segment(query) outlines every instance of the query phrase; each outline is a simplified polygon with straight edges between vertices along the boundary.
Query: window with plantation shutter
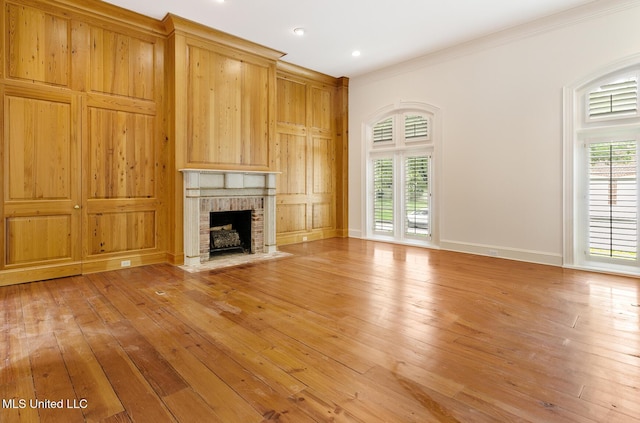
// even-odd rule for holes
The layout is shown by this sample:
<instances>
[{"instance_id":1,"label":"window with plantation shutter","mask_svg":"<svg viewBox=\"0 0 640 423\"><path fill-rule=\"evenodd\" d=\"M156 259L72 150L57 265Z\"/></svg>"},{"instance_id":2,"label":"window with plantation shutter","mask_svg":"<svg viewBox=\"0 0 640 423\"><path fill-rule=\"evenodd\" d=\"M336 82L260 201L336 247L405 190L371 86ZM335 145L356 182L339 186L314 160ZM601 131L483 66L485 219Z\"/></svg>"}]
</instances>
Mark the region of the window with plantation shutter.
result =
<instances>
[{"instance_id":1,"label":"window with plantation shutter","mask_svg":"<svg viewBox=\"0 0 640 423\"><path fill-rule=\"evenodd\" d=\"M588 254L594 257L603 257L624 260L636 260L638 255L638 219L637 206L638 198L637 161L636 140L623 141L601 142L589 144L589 176L588 195L589 249Z\"/></svg>"},{"instance_id":2,"label":"window with plantation shutter","mask_svg":"<svg viewBox=\"0 0 640 423\"><path fill-rule=\"evenodd\" d=\"M373 195L374 222L373 227L374 231L383 232L392 232L394 219L394 182L393 159L389 158L383 159L376 159L373 163L374 170Z\"/></svg>"},{"instance_id":3,"label":"window with plantation shutter","mask_svg":"<svg viewBox=\"0 0 640 423\"><path fill-rule=\"evenodd\" d=\"M405 115L405 139L410 140L421 138L429 139L429 121L427 117L420 115Z\"/></svg>"},{"instance_id":4,"label":"window with plantation shutter","mask_svg":"<svg viewBox=\"0 0 640 423\"><path fill-rule=\"evenodd\" d=\"M372 118L366 131L367 137L366 189L363 193L363 200L366 204L363 216L366 222L363 229L366 238L423 246L437 245L438 239L437 222L438 216L434 207L432 174L434 167L434 156L438 139L439 112L437 108L422 103L411 103L412 107L398 108Z\"/></svg>"},{"instance_id":5,"label":"window with plantation shutter","mask_svg":"<svg viewBox=\"0 0 640 423\"><path fill-rule=\"evenodd\" d=\"M624 66L617 63L593 79L581 81L565 90L565 131L564 140L565 150L564 257L564 265L588 270L609 271L640 276L640 249L638 199L640 195L638 151L640 144L640 116L638 92L638 81L640 77L640 56L628 60Z\"/></svg>"},{"instance_id":6,"label":"window with plantation shutter","mask_svg":"<svg viewBox=\"0 0 640 423\"><path fill-rule=\"evenodd\" d=\"M638 114L638 78L633 76L605 84L588 93L588 114L589 118L613 118Z\"/></svg>"},{"instance_id":7,"label":"window with plantation shutter","mask_svg":"<svg viewBox=\"0 0 640 423\"><path fill-rule=\"evenodd\" d=\"M393 141L393 118L391 117L376 124L373 128L373 143L388 142Z\"/></svg>"}]
</instances>

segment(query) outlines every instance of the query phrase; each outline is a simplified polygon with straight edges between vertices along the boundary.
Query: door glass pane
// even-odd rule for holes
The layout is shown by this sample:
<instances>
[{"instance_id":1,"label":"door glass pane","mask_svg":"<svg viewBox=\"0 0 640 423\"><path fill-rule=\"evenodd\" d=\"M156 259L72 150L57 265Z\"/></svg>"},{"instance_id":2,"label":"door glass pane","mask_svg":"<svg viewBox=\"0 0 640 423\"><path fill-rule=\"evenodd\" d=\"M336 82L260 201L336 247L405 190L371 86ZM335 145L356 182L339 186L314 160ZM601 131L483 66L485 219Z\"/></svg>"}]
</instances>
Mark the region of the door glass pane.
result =
<instances>
[{"instance_id":1,"label":"door glass pane","mask_svg":"<svg viewBox=\"0 0 640 423\"><path fill-rule=\"evenodd\" d=\"M588 195L589 205L588 209L589 219L589 255L597 257L603 257L626 260L637 260L638 239L637 234L637 165L636 142L632 140L591 144L589 148L589 184Z\"/></svg>"},{"instance_id":2,"label":"door glass pane","mask_svg":"<svg viewBox=\"0 0 640 423\"><path fill-rule=\"evenodd\" d=\"M393 159L389 158L385 159L378 159L374 160L374 197L373 201L374 207L374 221L373 226L374 231L383 232L393 232L394 210L394 202Z\"/></svg>"},{"instance_id":3,"label":"door glass pane","mask_svg":"<svg viewBox=\"0 0 640 423\"><path fill-rule=\"evenodd\" d=\"M405 234L425 237L429 236L431 227L430 222L429 201L430 197L429 176L429 156L416 156L414 157L407 157L405 161L405 207L406 217Z\"/></svg>"}]
</instances>

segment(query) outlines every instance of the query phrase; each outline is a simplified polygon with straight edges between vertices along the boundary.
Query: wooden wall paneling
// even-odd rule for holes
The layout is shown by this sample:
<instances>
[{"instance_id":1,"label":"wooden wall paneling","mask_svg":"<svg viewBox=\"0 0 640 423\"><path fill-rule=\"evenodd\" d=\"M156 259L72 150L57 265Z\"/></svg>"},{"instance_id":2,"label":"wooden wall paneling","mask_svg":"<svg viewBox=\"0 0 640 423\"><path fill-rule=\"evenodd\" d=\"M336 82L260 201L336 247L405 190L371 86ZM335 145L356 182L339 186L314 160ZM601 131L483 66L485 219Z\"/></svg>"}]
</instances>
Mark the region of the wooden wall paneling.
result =
<instances>
[{"instance_id":1,"label":"wooden wall paneling","mask_svg":"<svg viewBox=\"0 0 640 423\"><path fill-rule=\"evenodd\" d=\"M300 133L287 133L280 131L277 136L276 149L277 164L278 168L281 173L277 179L276 193L281 196L303 194L307 194L307 143L305 130Z\"/></svg>"},{"instance_id":2,"label":"wooden wall paneling","mask_svg":"<svg viewBox=\"0 0 640 423\"><path fill-rule=\"evenodd\" d=\"M70 78L70 49L71 27L69 19L24 5L8 3L6 18L8 53L8 77L62 86L67 86Z\"/></svg>"},{"instance_id":3,"label":"wooden wall paneling","mask_svg":"<svg viewBox=\"0 0 640 423\"><path fill-rule=\"evenodd\" d=\"M2 164L2 170L0 170L0 271L6 267L6 240L5 236L6 226L4 207L5 199L5 184L6 180L5 161L6 138L5 127L5 95L4 84L0 84L0 164ZM4 45L4 41L3 34L0 34L0 44ZM4 58L0 56L0 62L2 69L4 66ZM3 10L0 9L0 17L3 17Z\"/></svg>"},{"instance_id":4,"label":"wooden wall paneling","mask_svg":"<svg viewBox=\"0 0 640 423\"><path fill-rule=\"evenodd\" d=\"M270 136L270 100L270 70L268 64L250 62L243 57L233 57L225 53L214 51L209 47L198 45L188 45L187 84L187 101L190 112L187 116L187 163L196 166L244 166L265 169L269 168Z\"/></svg>"},{"instance_id":5,"label":"wooden wall paneling","mask_svg":"<svg viewBox=\"0 0 640 423\"><path fill-rule=\"evenodd\" d=\"M92 91L150 100L154 100L154 43L146 40L97 27L92 27L90 33L90 63L91 87Z\"/></svg>"},{"instance_id":6,"label":"wooden wall paneling","mask_svg":"<svg viewBox=\"0 0 640 423\"><path fill-rule=\"evenodd\" d=\"M306 127L306 111L307 107L306 94L306 83L287 79L280 76L277 80L277 123Z\"/></svg>"},{"instance_id":7,"label":"wooden wall paneling","mask_svg":"<svg viewBox=\"0 0 640 423\"><path fill-rule=\"evenodd\" d=\"M271 101L274 97L271 88L274 84L270 82L273 73L270 67L247 62L243 62L242 77L242 90L241 141L242 145L240 163L265 168L269 168L269 151L273 125L270 121L272 118Z\"/></svg>"},{"instance_id":8,"label":"wooden wall paneling","mask_svg":"<svg viewBox=\"0 0 640 423\"><path fill-rule=\"evenodd\" d=\"M89 139L90 162L85 165L90 168L89 199L102 198L150 198L156 196L155 184L156 174L156 127L155 116L129 112L89 107L89 123L88 127Z\"/></svg>"},{"instance_id":9,"label":"wooden wall paneling","mask_svg":"<svg viewBox=\"0 0 640 423\"><path fill-rule=\"evenodd\" d=\"M332 202L315 202L312 206L312 229L314 230L333 229L334 225L334 218L333 220L334 212L333 213L334 207Z\"/></svg>"},{"instance_id":10,"label":"wooden wall paneling","mask_svg":"<svg viewBox=\"0 0 640 423\"><path fill-rule=\"evenodd\" d=\"M109 253L125 252L135 250L151 249L155 247L155 231L156 227L155 216L156 214L154 210L145 211L98 213L93 213L89 215L89 231L91 235L89 253L89 255L95 255Z\"/></svg>"},{"instance_id":11,"label":"wooden wall paneling","mask_svg":"<svg viewBox=\"0 0 640 423\"><path fill-rule=\"evenodd\" d=\"M308 240L332 237L343 233L337 226L337 195L343 195L341 182L347 178L342 176L343 168L342 147L336 146L340 139L336 131L346 128L346 123L339 121L342 117L337 99L339 80L291 65L279 63L279 71L277 83L277 169L282 172L278 180L277 195L278 213L277 240L280 245ZM284 220L305 221L304 227L283 222ZM297 136L296 141L297 149L291 154L293 134ZM305 145L304 155L300 154L301 150L300 145Z\"/></svg>"},{"instance_id":12,"label":"wooden wall paneling","mask_svg":"<svg viewBox=\"0 0 640 423\"><path fill-rule=\"evenodd\" d=\"M279 234L288 234L301 232L305 232L307 228L307 203L295 204L278 203L276 206L276 212L277 220L276 224Z\"/></svg>"},{"instance_id":13,"label":"wooden wall paneling","mask_svg":"<svg viewBox=\"0 0 640 423\"><path fill-rule=\"evenodd\" d=\"M161 38L128 28L108 27L92 22L78 29L77 41L89 40L89 50L79 48L78 64L83 64L85 92L83 155L85 204L83 240L83 272L87 273L121 267L121 262L125 259L133 265L166 261L167 213L168 191L163 173L167 171L168 150L166 146L166 120L163 114L164 102L164 43Z\"/></svg>"},{"instance_id":14,"label":"wooden wall paneling","mask_svg":"<svg viewBox=\"0 0 640 423\"><path fill-rule=\"evenodd\" d=\"M310 121L309 125L313 128L326 131L331 131L333 127L333 119L334 109L332 103L334 87L318 86L309 86L310 95L309 93L310 100L309 105L310 109L309 116Z\"/></svg>"},{"instance_id":15,"label":"wooden wall paneling","mask_svg":"<svg viewBox=\"0 0 640 423\"><path fill-rule=\"evenodd\" d=\"M187 89L186 78L180 72L187 64L187 54L186 37L175 33L171 28L171 20L166 18L164 22L169 33L167 40L164 66L168 70L165 82L166 97L165 101L166 119L166 148L168 153L166 165L167 185L167 218L168 222L166 231L167 237L167 257L169 262L173 264L182 264L184 260L183 233L183 183L182 174L177 170L186 167L187 122L184 118L187 114L187 98L184 94Z\"/></svg>"}]
</instances>

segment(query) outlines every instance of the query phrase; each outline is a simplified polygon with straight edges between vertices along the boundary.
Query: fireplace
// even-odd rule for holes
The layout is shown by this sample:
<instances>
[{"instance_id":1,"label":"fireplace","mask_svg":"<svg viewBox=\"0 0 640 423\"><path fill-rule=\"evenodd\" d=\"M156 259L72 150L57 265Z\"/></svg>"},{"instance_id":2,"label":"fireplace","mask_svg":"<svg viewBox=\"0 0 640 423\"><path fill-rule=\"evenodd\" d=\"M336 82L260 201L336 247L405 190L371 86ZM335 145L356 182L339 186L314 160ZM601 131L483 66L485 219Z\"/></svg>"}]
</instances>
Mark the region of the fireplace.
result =
<instances>
[{"instance_id":1,"label":"fireplace","mask_svg":"<svg viewBox=\"0 0 640 423\"><path fill-rule=\"evenodd\" d=\"M232 252L247 253L253 253L252 248L252 233L251 229L252 225L252 210L242 210L240 211L232 211L210 212L209 243L209 251L212 256L216 254Z\"/></svg>"},{"instance_id":2,"label":"fireplace","mask_svg":"<svg viewBox=\"0 0 640 423\"><path fill-rule=\"evenodd\" d=\"M252 253L272 253L276 251L275 240L275 181L276 173L270 172L226 171L187 169L181 169L184 176L184 265L198 265L213 258L211 254L211 227L224 226L230 223L244 243L244 248ZM249 217L246 221L250 229L243 228L243 236L233 222L212 225L212 216L219 212L234 212L228 216L235 216L235 212L242 212Z\"/></svg>"}]
</instances>

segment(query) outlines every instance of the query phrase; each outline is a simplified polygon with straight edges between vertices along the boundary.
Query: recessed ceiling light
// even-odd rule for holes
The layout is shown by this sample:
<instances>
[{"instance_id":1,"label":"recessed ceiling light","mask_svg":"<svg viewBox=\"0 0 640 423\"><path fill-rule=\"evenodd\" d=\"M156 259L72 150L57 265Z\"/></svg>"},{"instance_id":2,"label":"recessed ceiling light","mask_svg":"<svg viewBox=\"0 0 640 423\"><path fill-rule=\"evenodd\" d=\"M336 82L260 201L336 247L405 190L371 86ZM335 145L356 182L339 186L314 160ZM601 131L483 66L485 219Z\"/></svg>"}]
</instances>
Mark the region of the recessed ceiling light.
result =
<instances>
[{"instance_id":1,"label":"recessed ceiling light","mask_svg":"<svg viewBox=\"0 0 640 423\"><path fill-rule=\"evenodd\" d=\"M361 52L358 50L356 50L352 52L352 56L357 57L361 55Z\"/></svg>"},{"instance_id":2,"label":"recessed ceiling light","mask_svg":"<svg viewBox=\"0 0 640 423\"><path fill-rule=\"evenodd\" d=\"M303 36L305 33L305 29L301 27L298 27L293 30L294 33L299 36Z\"/></svg>"}]
</instances>

